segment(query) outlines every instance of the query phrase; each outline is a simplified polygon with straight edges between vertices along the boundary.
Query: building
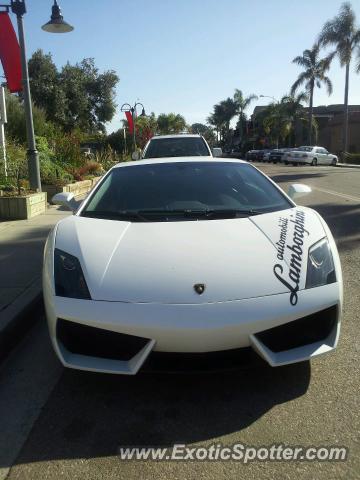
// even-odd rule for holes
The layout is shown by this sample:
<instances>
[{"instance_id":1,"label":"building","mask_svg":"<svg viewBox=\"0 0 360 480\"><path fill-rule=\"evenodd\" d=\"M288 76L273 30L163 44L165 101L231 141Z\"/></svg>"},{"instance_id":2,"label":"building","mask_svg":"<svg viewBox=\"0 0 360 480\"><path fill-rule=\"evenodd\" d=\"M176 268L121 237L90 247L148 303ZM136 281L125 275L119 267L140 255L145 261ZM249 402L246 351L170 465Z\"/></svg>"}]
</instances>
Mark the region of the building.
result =
<instances>
[{"instance_id":1,"label":"building","mask_svg":"<svg viewBox=\"0 0 360 480\"><path fill-rule=\"evenodd\" d=\"M314 143L324 147L332 153L341 153L343 146L343 134L344 108L343 104L333 104L335 105L321 106L314 107L313 113L318 125L318 130L317 139L314 139ZM348 150L351 153L360 153L360 105L349 105L349 113ZM299 123L295 129L295 146L303 145L307 143L307 129L305 125ZM256 116L266 108L266 106L257 106L254 110L252 117L256 122ZM305 108L305 117L308 113L308 108Z\"/></svg>"}]
</instances>

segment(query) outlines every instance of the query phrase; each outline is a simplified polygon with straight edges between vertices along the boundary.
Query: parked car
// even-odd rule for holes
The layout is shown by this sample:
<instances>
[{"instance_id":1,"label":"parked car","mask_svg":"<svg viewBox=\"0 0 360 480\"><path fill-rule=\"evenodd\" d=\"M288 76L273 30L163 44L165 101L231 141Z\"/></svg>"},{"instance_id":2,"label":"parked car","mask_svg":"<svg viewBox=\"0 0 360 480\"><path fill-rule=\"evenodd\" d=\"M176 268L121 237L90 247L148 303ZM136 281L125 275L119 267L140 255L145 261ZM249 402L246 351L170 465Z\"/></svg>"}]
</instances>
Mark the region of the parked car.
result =
<instances>
[{"instance_id":1,"label":"parked car","mask_svg":"<svg viewBox=\"0 0 360 480\"><path fill-rule=\"evenodd\" d=\"M272 151L273 150L268 150L264 152L262 160L264 162L269 162L270 160L270 155Z\"/></svg>"},{"instance_id":2,"label":"parked car","mask_svg":"<svg viewBox=\"0 0 360 480\"><path fill-rule=\"evenodd\" d=\"M251 161L255 160L256 156L257 150L250 150L246 153L245 158L247 161Z\"/></svg>"},{"instance_id":3,"label":"parked car","mask_svg":"<svg viewBox=\"0 0 360 480\"><path fill-rule=\"evenodd\" d=\"M256 154L256 158L255 159L260 162L262 162L264 159L264 155L265 155L269 152L271 151L267 149L262 149L264 150L258 150Z\"/></svg>"},{"instance_id":4,"label":"parked car","mask_svg":"<svg viewBox=\"0 0 360 480\"><path fill-rule=\"evenodd\" d=\"M314 166L319 165L331 165L335 166L338 162L338 157L328 152L325 148L317 146L300 146L302 147L295 148L288 152L284 156L284 163L292 163L293 165L304 164L309 164Z\"/></svg>"},{"instance_id":5,"label":"parked car","mask_svg":"<svg viewBox=\"0 0 360 480\"><path fill-rule=\"evenodd\" d=\"M197 134L178 134L176 135L161 135L152 137L148 142L145 147L142 154L142 159L159 158L197 156L214 158L213 157L222 157L222 148L216 147L211 150L204 137ZM137 160L140 158L136 151L132 159Z\"/></svg>"},{"instance_id":6,"label":"parked car","mask_svg":"<svg viewBox=\"0 0 360 480\"><path fill-rule=\"evenodd\" d=\"M295 184L289 187L288 195L265 175L248 163L232 159L192 158L162 158L118 164L107 173L75 212L58 223L48 236L44 252L43 285L46 314L53 348L64 366L77 369L120 374L136 374L153 351L176 352L181 363L181 354L215 352L250 348L273 367L309 360L318 355L334 350L339 338L343 287L340 261L335 241L324 219L311 208L296 205L293 199L312 191L307 185ZM76 210L73 193L56 194L53 202Z\"/></svg>"},{"instance_id":7,"label":"parked car","mask_svg":"<svg viewBox=\"0 0 360 480\"><path fill-rule=\"evenodd\" d=\"M284 155L288 150L289 149L281 148L279 149L275 149L270 152L269 158L269 162L273 162L275 164L282 161Z\"/></svg>"}]
</instances>

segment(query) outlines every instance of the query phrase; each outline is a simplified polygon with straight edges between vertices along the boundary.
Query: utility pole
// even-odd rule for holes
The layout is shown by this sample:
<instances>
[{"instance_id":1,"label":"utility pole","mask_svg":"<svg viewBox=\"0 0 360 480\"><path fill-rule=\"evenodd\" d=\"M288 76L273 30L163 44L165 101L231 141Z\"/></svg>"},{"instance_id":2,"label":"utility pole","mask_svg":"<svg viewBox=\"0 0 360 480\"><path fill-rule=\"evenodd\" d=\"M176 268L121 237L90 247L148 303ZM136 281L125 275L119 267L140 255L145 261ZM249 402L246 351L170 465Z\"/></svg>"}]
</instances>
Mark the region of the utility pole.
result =
<instances>
[{"instance_id":1,"label":"utility pole","mask_svg":"<svg viewBox=\"0 0 360 480\"><path fill-rule=\"evenodd\" d=\"M24 105L27 137L28 149L28 164L30 188L37 192L41 191L40 169L38 152L36 148L34 129L30 87L26 54L26 47L25 38L23 17L26 12L26 7L25 0L11 0L10 4L1 4L0 8L8 12L10 11L15 14L17 18L18 32L20 51L22 75L22 80ZM57 0L54 0L54 4L52 8L52 13L50 21L42 26L43 30L53 33L64 33L72 31L73 27L64 21Z\"/></svg>"},{"instance_id":2,"label":"utility pole","mask_svg":"<svg viewBox=\"0 0 360 480\"><path fill-rule=\"evenodd\" d=\"M21 55L22 77L23 92L27 134L28 152L28 164L30 188L37 192L41 192L41 188L40 171L38 151L37 152L34 130L30 87L26 54L25 36L24 29L23 16L26 12L25 2L20 0L11 1L12 12L16 14L17 19L19 42Z\"/></svg>"},{"instance_id":3,"label":"utility pole","mask_svg":"<svg viewBox=\"0 0 360 480\"><path fill-rule=\"evenodd\" d=\"M6 108L5 95L5 91L3 86L0 86L0 143L1 155L3 160L4 170L4 174L6 178L7 176L7 163L6 152L5 133L4 126L7 122Z\"/></svg>"}]
</instances>

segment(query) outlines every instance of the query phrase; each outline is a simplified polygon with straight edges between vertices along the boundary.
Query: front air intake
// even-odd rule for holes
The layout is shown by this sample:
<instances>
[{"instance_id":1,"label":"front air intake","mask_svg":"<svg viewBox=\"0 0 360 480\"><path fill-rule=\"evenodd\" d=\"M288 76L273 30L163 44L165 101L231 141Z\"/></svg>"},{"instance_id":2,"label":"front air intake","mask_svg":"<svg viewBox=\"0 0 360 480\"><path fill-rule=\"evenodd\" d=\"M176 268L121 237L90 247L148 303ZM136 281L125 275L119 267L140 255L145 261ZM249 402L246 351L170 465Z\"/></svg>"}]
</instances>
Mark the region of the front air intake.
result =
<instances>
[{"instance_id":1,"label":"front air intake","mask_svg":"<svg viewBox=\"0 0 360 480\"><path fill-rule=\"evenodd\" d=\"M129 361L144 348L149 341L149 339L88 326L58 318L57 325L57 338L69 353L80 355L115 360Z\"/></svg>"},{"instance_id":2,"label":"front air intake","mask_svg":"<svg viewBox=\"0 0 360 480\"><path fill-rule=\"evenodd\" d=\"M337 320L337 305L279 326L258 333L254 336L268 348L275 353L292 349L325 340L329 336L335 325Z\"/></svg>"}]
</instances>

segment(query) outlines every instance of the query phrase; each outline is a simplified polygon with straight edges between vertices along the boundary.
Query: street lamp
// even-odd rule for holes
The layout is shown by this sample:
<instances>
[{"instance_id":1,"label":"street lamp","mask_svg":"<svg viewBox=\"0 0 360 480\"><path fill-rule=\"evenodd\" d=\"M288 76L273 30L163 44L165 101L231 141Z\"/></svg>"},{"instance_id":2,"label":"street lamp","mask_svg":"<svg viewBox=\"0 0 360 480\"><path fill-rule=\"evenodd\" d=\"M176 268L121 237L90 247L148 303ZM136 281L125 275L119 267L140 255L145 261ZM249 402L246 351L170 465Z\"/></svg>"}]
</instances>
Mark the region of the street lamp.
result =
<instances>
[{"instance_id":1,"label":"street lamp","mask_svg":"<svg viewBox=\"0 0 360 480\"><path fill-rule=\"evenodd\" d=\"M138 102L136 102L133 107L128 103L124 103L121 107L121 111L124 112L131 112L133 123L133 137L134 151L136 151L136 137L135 122L137 114L137 106L141 106L142 107L142 111L140 116L144 117L146 116L145 109L142 103Z\"/></svg>"},{"instance_id":2,"label":"street lamp","mask_svg":"<svg viewBox=\"0 0 360 480\"><path fill-rule=\"evenodd\" d=\"M26 51L25 35L24 30L23 16L26 12L26 7L25 0L11 0L10 4L0 5L1 8L8 12L11 10L17 17L18 32L20 49L22 73L22 79L24 103L27 136L28 148L28 164L30 188L35 191L41 192L41 186L39 160L34 131L31 98ZM50 22L42 27L45 31L56 33L61 33L73 30L73 28L64 21L59 7L56 0L52 9L52 14Z\"/></svg>"},{"instance_id":3,"label":"street lamp","mask_svg":"<svg viewBox=\"0 0 360 480\"><path fill-rule=\"evenodd\" d=\"M63 20L63 16L62 15L61 10L56 0L54 0L54 4L52 7L52 12L50 21L45 24L41 27L44 31L51 33L66 33L75 29L72 26Z\"/></svg>"},{"instance_id":4,"label":"street lamp","mask_svg":"<svg viewBox=\"0 0 360 480\"><path fill-rule=\"evenodd\" d=\"M275 97L266 95L261 95L258 97L265 98L272 98L270 99L274 100L275 103L279 103L278 101Z\"/></svg>"}]
</instances>

